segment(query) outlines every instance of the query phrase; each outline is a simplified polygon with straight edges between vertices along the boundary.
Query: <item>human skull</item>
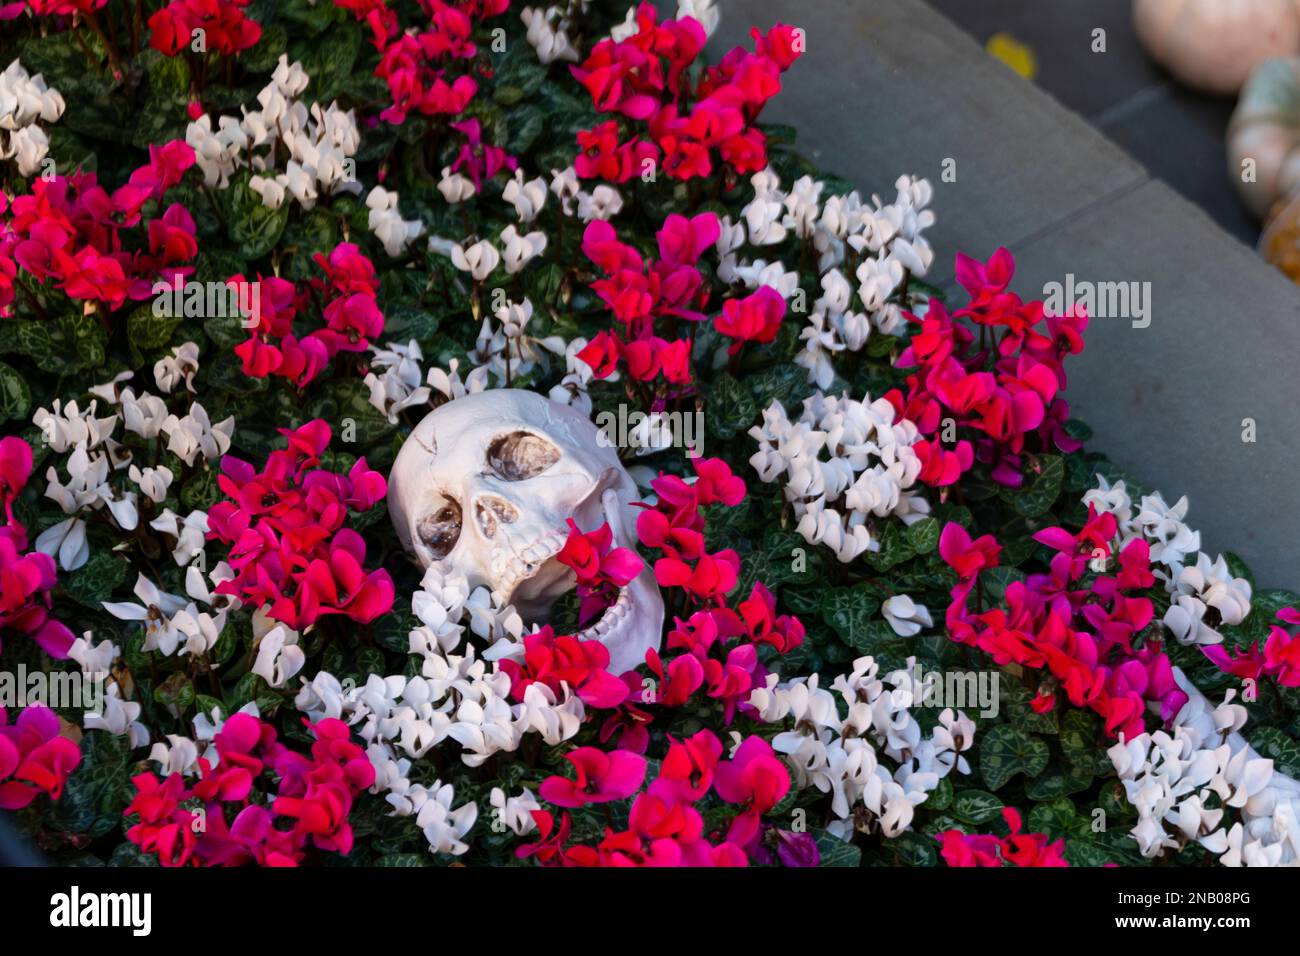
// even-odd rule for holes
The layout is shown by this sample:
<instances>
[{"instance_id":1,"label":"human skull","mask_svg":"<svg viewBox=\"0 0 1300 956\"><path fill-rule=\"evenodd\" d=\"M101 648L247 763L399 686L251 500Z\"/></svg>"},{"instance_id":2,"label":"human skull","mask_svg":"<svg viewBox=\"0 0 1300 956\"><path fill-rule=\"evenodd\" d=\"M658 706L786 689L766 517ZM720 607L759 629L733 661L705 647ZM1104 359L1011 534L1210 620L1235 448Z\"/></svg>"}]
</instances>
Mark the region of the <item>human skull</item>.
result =
<instances>
[{"instance_id":1,"label":"human skull","mask_svg":"<svg viewBox=\"0 0 1300 956\"><path fill-rule=\"evenodd\" d=\"M436 408L416 426L400 451L390 472L389 512L401 542L425 568L436 564L444 573L464 575L472 588L484 584L513 604L527 623L544 624L556 599L574 587L574 573L555 558L567 539L566 519L573 518L580 530L590 531L608 521L616 545L636 550L634 534L636 487L611 446L600 441L597 427L579 412L528 390L498 389L467 395ZM598 620L577 634L584 639L598 639L610 649L610 671L618 675L643 663L646 651L660 646L664 605L648 564Z\"/></svg>"}]
</instances>

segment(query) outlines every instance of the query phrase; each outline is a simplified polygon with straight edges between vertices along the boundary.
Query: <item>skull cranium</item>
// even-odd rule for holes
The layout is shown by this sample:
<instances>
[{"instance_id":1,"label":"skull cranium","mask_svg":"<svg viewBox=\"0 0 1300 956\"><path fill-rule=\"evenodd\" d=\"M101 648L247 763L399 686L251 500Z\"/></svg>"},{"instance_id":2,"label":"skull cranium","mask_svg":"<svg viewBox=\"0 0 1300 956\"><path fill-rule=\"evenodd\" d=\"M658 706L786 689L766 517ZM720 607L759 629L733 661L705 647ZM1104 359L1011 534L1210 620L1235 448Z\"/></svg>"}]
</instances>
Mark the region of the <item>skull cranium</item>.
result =
<instances>
[{"instance_id":1,"label":"skull cranium","mask_svg":"<svg viewBox=\"0 0 1300 956\"><path fill-rule=\"evenodd\" d=\"M464 574L472 588L484 584L513 604L528 623L544 623L555 600L574 586L574 573L555 558L567 538L566 519L573 518L580 530L589 531L608 521L616 545L634 549L635 486L612 447L600 441L597 428L580 412L527 390L499 389L464 396L435 409L418 424L398 454L390 475L389 511L400 540L424 568L437 563L444 572ZM620 594L616 602L577 636L602 641L611 652L610 672L619 674L643 663L646 650L659 647L664 606L648 565Z\"/></svg>"}]
</instances>

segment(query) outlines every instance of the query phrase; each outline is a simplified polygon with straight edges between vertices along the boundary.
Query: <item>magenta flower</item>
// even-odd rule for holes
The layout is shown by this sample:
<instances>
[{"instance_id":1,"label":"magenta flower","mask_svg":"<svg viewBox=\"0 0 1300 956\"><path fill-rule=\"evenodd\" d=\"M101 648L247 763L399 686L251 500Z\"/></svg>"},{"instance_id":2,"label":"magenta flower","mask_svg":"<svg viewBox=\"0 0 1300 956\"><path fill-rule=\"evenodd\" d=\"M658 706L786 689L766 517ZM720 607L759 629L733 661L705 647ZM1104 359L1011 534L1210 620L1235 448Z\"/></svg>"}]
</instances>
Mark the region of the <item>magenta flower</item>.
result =
<instances>
[{"instance_id":1,"label":"magenta flower","mask_svg":"<svg viewBox=\"0 0 1300 956\"><path fill-rule=\"evenodd\" d=\"M81 761L81 751L75 742L60 735L58 718L53 711L42 705L30 705L22 711L13 725L9 725L7 711L0 706L0 808L11 810L20 809L30 804L42 791L57 801L68 777Z\"/></svg>"},{"instance_id":2,"label":"magenta flower","mask_svg":"<svg viewBox=\"0 0 1300 956\"><path fill-rule=\"evenodd\" d=\"M757 833L760 817L783 799L790 787L789 773L768 742L756 736L750 736L742 743L731 760L720 762L715 770L714 789L725 802L742 806L742 812L733 820L727 837L728 841L742 846L749 843Z\"/></svg>"},{"instance_id":3,"label":"magenta flower","mask_svg":"<svg viewBox=\"0 0 1300 956\"><path fill-rule=\"evenodd\" d=\"M589 804L624 799L636 792L643 782L646 770L645 757L623 750L605 752L593 747L579 747L564 756L575 767L575 779L553 776L543 781L539 792L543 799L558 806L576 808Z\"/></svg>"},{"instance_id":4,"label":"magenta flower","mask_svg":"<svg viewBox=\"0 0 1300 956\"><path fill-rule=\"evenodd\" d=\"M223 460L218 485L230 500L217 503L209 511L209 537L230 545L228 560L236 577L218 584L218 593L234 595L254 606L270 605L270 616L298 630L329 614L340 614L365 624L391 609L394 597L393 581L386 570L365 571L366 547L363 537L344 526L350 510L366 511L386 495L386 481L360 458L345 476L320 469L318 459L328 445L332 432L324 420L315 420L295 430L282 429L288 448L272 452L262 472L228 454Z\"/></svg>"},{"instance_id":5,"label":"magenta flower","mask_svg":"<svg viewBox=\"0 0 1300 956\"><path fill-rule=\"evenodd\" d=\"M53 558L40 552L29 551L26 529L14 518L12 505L25 486L32 467L32 451L21 438L10 436L0 439L0 503L5 523L0 526L0 635L14 631L30 637L51 657L64 660L75 638L64 624L50 616L51 592L56 583L56 566Z\"/></svg>"},{"instance_id":6,"label":"magenta flower","mask_svg":"<svg viewBox=\"0 0 1300 956\"><path fill-rule=\"evenodd\" d=\"M726 549L715 553L702 555L694 566L678 558L670 557L661 558L655 562L654 571L658 584L662 587L680 587L698 601L705 602L722 599L736 586L739 572L739 556L734 550Z\"/></svg>"},{"instance_id":7,"label":"magenta flower","mask_svg":"<svg viewBox=\"0 0 1300 956\"><path fill-rule=\"evenodd\" d=\"M483 181L491 179L503 169L513 172L518 167L518 160L499 147L483 142L481 123L476 119L470 119L452 124L451 127L467 138L450 170L454 173L464 168L477 189L481 191Z\"/></svg>"},{"instance_id":8,"label":"magenta flower","mask_svg":"<svg viewBox=\"0 0 1300 956\"><path fill-rule=\"evenodd\" d=\"M13 524L12 504L25 486L32 470L33 458L31 447L23 440L15 436L7 436L0 440L0 505L3 509L6 521Z\"/></svg>"},{"instance_id":9,"label":"magenta flower","mask_svg":"<svg viewBox=\"0 0 1300 956\"><path fill-rule=\"evenodd\" d=\"M668 266L694 266L706 250L716 242L720 235L720 224L716 214L708 211L688 219L680 214L670 214L665 220L662 228L657 234L659 259Z\"/></svg>"},{"instance_id":10,"label":"magenta flower","mask_svg":"<svg viewBox=\"0 0 1300 956\"><path fill-rule=\"evenodd\" d=\"M715 319L714 325L718 332L735 340L729 348L729 353L734 355L746 341L769 343L775 339L786 310L785 299L774 288L764 285L743 299L731 299L724 303L721 314Z\"/></svg>"},{"instance_id":11,"label":"magenta flower","mask_svg":"<svg viewBox=\"0 0 1300 956\"><path fill-rule=\"evenodd\" d=\"M150 46L167 56L176 56L189 48L195 30L203 30L209 49L229 56L253 47L261 36L261 25L245 16L243 9L250 0L173 0L169 4L156 12L149 18Z\"/></svg>"},{"instance_id":12,"label":"magenta flower","mask_svg":"<svg viewBox=\"0 0 1300 956\"><path fill-rule=\"evenodd\" d=\"M985 535L973 541L964 527L950 521L941 532L939 547L940 555L957 573L960 580L969 579L983 570L996 566L1001 547L991 535Z\"/></svg>"}]
</instances>

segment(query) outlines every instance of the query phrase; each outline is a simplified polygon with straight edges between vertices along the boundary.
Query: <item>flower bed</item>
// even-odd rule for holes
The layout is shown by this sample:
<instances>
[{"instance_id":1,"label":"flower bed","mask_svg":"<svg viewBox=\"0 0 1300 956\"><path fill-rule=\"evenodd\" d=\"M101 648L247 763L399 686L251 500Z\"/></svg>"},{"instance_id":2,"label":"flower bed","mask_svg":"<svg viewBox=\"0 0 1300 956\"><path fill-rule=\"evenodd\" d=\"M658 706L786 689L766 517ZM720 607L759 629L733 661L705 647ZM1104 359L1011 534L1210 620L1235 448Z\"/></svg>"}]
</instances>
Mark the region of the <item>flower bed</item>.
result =
<instances>
[{"instance_id":1,"label":"flower bed","mask_svg":"<svg viewBox=\"0 0 1300 956\"><path fill-rule=\"evenodd\" d=\"M1203 554L1183 500L1171 506L1095 452L1064 398L1070 357L1085 348L1086 314L1052 315L1014 290L1014 260L1001 248L957 259L958 295L928 286L931 186L908 175L868 198L797 153L792 130L760 121L805 44L797 26L765 25L711 66L701 53L718 15L707 0L683 0L675 19L608 1L512 9L506 0L46 2L0 3L0 421L0 664L13 696L0 706L0 803L52 860L130 865L1009 865L1290 864L1300 859L1299 595L1256 588L1239 558ZM617 431L618 455L639 488L633 549L607 524L555 523L553 557L574 587L544 620L444 558L464 516L451 512L426 527L427 571L407 555L390 521L390 469L413 428L433 409L496 389L529 389ZM667 612L659 646L625 671L591 628L641 573L653 574Z\"/></svg>"}]
</instances>

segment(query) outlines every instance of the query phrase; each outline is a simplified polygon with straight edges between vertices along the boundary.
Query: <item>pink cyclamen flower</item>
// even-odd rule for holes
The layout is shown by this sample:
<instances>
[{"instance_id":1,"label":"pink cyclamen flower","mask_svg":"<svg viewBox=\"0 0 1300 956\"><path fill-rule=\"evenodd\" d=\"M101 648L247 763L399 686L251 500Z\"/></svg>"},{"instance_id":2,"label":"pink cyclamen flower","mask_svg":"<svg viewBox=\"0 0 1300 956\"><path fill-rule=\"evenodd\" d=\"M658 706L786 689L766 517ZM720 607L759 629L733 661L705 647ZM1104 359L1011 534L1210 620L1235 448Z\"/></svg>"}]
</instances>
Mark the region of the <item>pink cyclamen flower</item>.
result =
<instances>
[{"instance_id":1,"label":"pink cyclamen flower","mask_svg":"<svg viewBox=\"0 0 1300 956\"><path fill-rule=\"evenodd\" d=\"M746 845L757 832L761 815L767 812L784 798L790 787L790 777L785 765L777 756L768 742L759 737L750 736L742 743L731 760L720 762L715 770L714 789L725 802L742 806L742 813L733 820L727 839L739 845Z\"/></svg>"},{"instance_id":2,"label":"pink cyclamen flower","mask_svg":"<svg viewBox=\"0 0 1300 956\"><path fill-rule=\"evenodd\" d=\"M659 558L654 565L655 578L661 587L680 587L698 601L720 600L736 586L739 570L739 555L730 548L711 554L704 554L693 567L686 562L672 557Z\"/></svg>"},{"instance_id":3,"label":"pink cyclamen flower","mask_svg":"<svg viewBox=\"0 0 1300 956\"><path fill-rule=\"evenodd\" d=\"M737 341L728 350L734 355L745 341L768 343L775 339L786 310L785 299L775 289L765 285L743 299L731 299L723 304L722 312L715 320L715 326L718 332Z\"/></svg>"},{"instance_id":4,"label":"pink cyclamen flower","mask_svg":"<svg viewBox=\"0 0 1300 956\"><path fill-rule=\"evenodd\" d=\"M714 773L722 753L722 746L716 735L707 729L702 729L683 741L670 740L670 745L661 767L660 780L671 781L676 785L682 798L692 802L701 799L713 785Z\"/></svg>"},{"instance_id":5,"label":"pink cyclamen flower","mask_svg":"<svg viewBox=\"0 0 1300 956\"><path fill-rule=\"evenodd\" d=\"M556 557L558 561L573 569L579 584L593 586L607 581L619 587L624 587L640 573L644 563L630 548L612 547L612 531L607 522L591 532L582 532L572 518L568 518L569 535L563 547Z\"/></svg>"},{"instance_id":6,"label":"pink cyclamen flower","mask_svg":"<svg viewBox=\"0 0 1300 956\"><path fill-rule=\"evenodd\" d=\"M996 566L1001 547L991 535L985 535L973 541L965 528L953 522L949 522L942 531L939 546L940 555L957 573L959 578L964 580L972 577L981 571Z\"/></svg>"},{"instance_id":7,"label":"pink cyclamen flower","mask_svg":"<svg viewBox=\"0 0 1300 956\"><path fill-rule=\"evenodd\" d=\"M543 799L558 806L574 808L588 804L624 799L630 796L639 789L645 777L646 761L643 756L620 750L606 752L593 747L581 747L565 754L565 758L575 767L575 780L557 776L550 777L541 783L540 794Z\"/></svg>"},{"instance_id":8,"label":"pink cyclamen flower","mask_svg":"<svg viewBox=\"0 0 1300 956\"><path fill-rule=\"evenodd\" d=\"M716 213L708 212L690 218L677 214L670 214L666 219L657 236L660 261L673 266L684 265L694 266L705 250L714 244L720 236L720 224Z\"/></svg>"},{"instance_id":9,"label":"pink cyclamen flower","mask_svg":"<svg viewBox=\"0 0 1300 956\"><path fill-rule=\"evenodd\" d=\"M0 440L0 505L3 509L6 521L13 522L12 504L25 486L32 470L33 458L31 447L22 439L15 436L7 436Z\"/></svg>"},{"instance_id":10,"label":"pink cyclamen flower","mask_svg":"<svg viewBox=\"0 0 1300 956\"><path fill-rule=\"evenodd\" d=\"M42 791L57 801L68 777L81 761L81 753L77 743L59 734L59 722L55 712L42 705L30 705L23 710L14 724L9 725L7 711L0 706L0 809L15 810L28 806Z\"/></svg>"},{"instance_id":11,"label":"pink cyclamen flower","mask_svg":"<svg viewBox=\"0 0 1300 956\"><path fill-rule=\"evenodd\" d=\"M525 651L522 663L507 658L501 661L501 670L511 678L511 695L521 702L532 683L541 683L560 696L566 684L587 706L598 709L613 709L626 701L631 692L628 684L607 671L610 659L608 648L598 640L583 640L571 635L555 636L551 627L547 625L523 638Z\"/></svg>"}]
</instances>

